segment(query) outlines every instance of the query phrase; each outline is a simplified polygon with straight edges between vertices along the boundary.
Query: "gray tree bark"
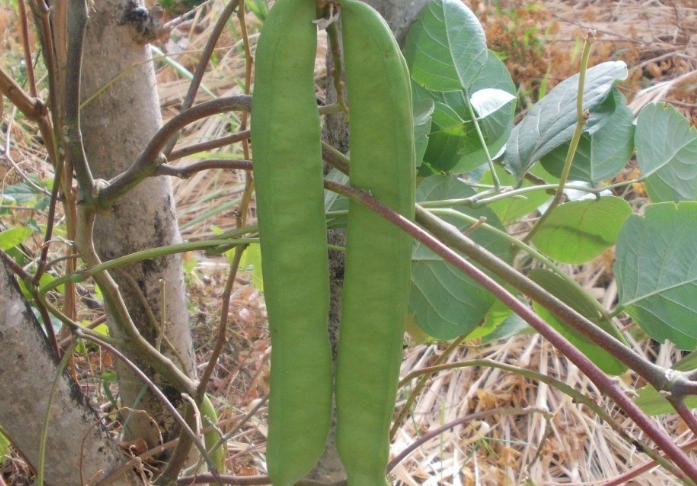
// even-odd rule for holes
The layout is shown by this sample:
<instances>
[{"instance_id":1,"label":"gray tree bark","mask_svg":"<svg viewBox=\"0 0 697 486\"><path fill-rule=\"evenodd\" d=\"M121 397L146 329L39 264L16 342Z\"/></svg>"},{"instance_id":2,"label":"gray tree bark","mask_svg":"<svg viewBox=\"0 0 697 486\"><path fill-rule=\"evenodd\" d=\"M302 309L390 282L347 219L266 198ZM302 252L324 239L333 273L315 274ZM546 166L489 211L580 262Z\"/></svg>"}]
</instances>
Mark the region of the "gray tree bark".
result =
<instances>
[{"instance_id":1,"label":"gray tree bark","mask_svg":"<svg viewBox=\"0 0 697 486\"><path fill-rule=\"evenodd\" d=\"M0 355L0 424L13 443L35 469L38 463L40 436L54 382L58 375L58 386L51 408L46 450L44 474L48 485L59 486L72 486L86 484L99 479L125 462L116 442L109 437L97 413L67 373L58 374L59 360L49 345L44 333L24 299L12 275L6 267L4 260L0 260L0 347L3 351ZM134 486L141 484L131 470L110 484L122 486Z\"/></svg>"},{"instance_id":2,"label":"gray tree bark","mask_svg":"<svg viewBox=\"0 0 697 486\"><path fill-rule=\"evenodd\" d=\"M388 23L400 45L403 47L407 31L428 0L364 0L378 11ZM331 302L329 320L329 333L335 360L339 333L341 310L341 293L343 284L344 264L344 253L337 251L330 251L330 274ZM333 482L345 478L335 443L335 422L333 421L325 451L317 466L310 475L310 479L314 479ZM343 113L326 115L323 131L323 139L346 155L348 151L349 139L348 127ZM328 236L329 243L341 246L345 245L345 230L330 230ZM337 95L332 82L328 80L326 84L326 103L330 104L336 101ZM331 73L334 67L331 51L327 52L327 72Z\"/></svg>"},{"instance_id":3,"label":"gray tree bark","mask_svg":"<svg viewBox=\"0 0 697 486\"><path fill-rule=\"evenodd\" d=\"M90 11L83 56L82 95L85 100L102 88L107 87L81 110L82 129L86 155L95 177L108 179L128 168L161 125L161 116L154 72L149 47L134 40L134 28L147 12L142 9L142 3L131 0L96 0ZM155 344L160 320L164 314L167 338L182 361L163 343L161 350L191 376L195 376L195 360L189 326L181 258L177 255L134 264L112 273L119 286L132 318L144 337ZM170 181L165 177L147 179L114 205L109 211L97 218L94 231L95 247L103 261L141 250L181 242ZM157 398L148 391L137 401L145 386L122 364L118 368L121 405L145 410L159 426L159 431L145 414L130 414L125 439L143 437L150 447L160 443L159 433L166 442L177 435L178 427ZM164 392L176 406L181 400L180 394L164 383ZM125 349L124 352L157 382L151 370ZM112 332L118 333L112 324Z\"/></svg>"}]
</instances>

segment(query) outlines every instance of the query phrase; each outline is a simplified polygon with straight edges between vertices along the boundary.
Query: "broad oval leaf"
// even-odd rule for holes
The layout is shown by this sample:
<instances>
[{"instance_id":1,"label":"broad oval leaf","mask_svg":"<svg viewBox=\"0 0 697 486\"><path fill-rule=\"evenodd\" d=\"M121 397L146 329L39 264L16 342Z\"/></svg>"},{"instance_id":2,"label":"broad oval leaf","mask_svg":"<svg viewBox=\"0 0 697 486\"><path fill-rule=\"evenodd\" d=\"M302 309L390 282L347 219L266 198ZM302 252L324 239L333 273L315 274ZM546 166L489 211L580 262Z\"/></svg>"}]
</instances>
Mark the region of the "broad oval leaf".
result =
<instances>
[{"instance_id":1,"label":"broad oval leaf","mask_svg":"<svg viewBox=\"0 0 697 486\"><path fill-rule=\"evenodd\" d=\"M644 216L631 215L620 230L617 244L614 271L617 280L619 301L621 306L650 337L661 343L668 339L681 349L692 350L697 344L697 247L697 202L683 202L678 204L670 203L659 203L646 206Z\"/></svg>"},{"instance_id":2,"label":"broad oval leaf","mask_svg":"<svg viewBox=\"0 0 697 486\"><path fill-rule=\"evenodd\" d=\"M533 237L532 241L538 249L555 260L563 263L580 264L587 262L598 256L615 243L622 224L632 213L630 205L622 199L614 196L608 196L597 199L574 201L566 203L556 208Z\"/></svg>"},{"instance_id":3,"label":"broad oval leaf","mask_svg":"<svg viewBox=\"0 0 697 486\"><path fill-rule=\"evenodd\" d=\"M583 133L578 145L569 174L569 180L584 181L594 184L613 177L623 168L630 158L634 150L634 117L632 112L626 105L626 100L618 89L614 87L614 100L615 108L614 112L600 128L593 133ZM557 177L561 176L569 148L570 141L559 146L541 159L541 163L546 170Z\"/></svg>"},{"instance_id":4,"label":"broad oval leaf","mask_svg":"<svg viewBox=\"0 0 697 486\"><path fill-rule=\"evenodd\" d=\"M494 302L496 298L480 285L444 261L430 250L417 242L413 250L412 283L410 305L414 321L429 335L439 339L451 339L469 332L478 326ZM434 176L424 179L417 189L416 195L417 201L440 200L469 197L475 194L471 188L458 179L446 176ZM475 241L509 262L512 260L512 247L508 242L482 228L479 228L469 236ZM487 208L477 209L462 208L458 210L474 218L487 217L487 224L503 229L495 214ZM472 225L468 222L455 218L443 218L463 231Z\"/></svg>"},{"instance_id":5,"label":"broad oval leaf","mask_svg":"<svg viewBox=\"0 0 697 486\"><path fill-rule=\"evenodd\" d=\"M520 180L533 164L557 147L571 139L577 123L576 103L578 88L579 74L567 79L558 85L545 97L532 107L527 116L514 128L506 145L505 160L507 166ZM605 121L603 117L594 117L593 113L600 107L611 92L615 82L626 78L628 71L625 63L621 61L604 62L587 70L583 98L583 110L590 110L591 116L584 130L593 132L595 125Z\"/></svg>"},{"instance_id":6,"label":"broad oval leaf","mask_svg":"<svg viewBox=\"0 0 697 486\"><path fill-rule=\"evenodd\" d=\"M32 229L26 226L21 226L8 229L4 231L0 232L0 250L6 251L15 247L22 243L32 235L33 231Z\"/></svg>"},{"instance_id":7,"label":"broad oval leaf","mask_svg":"<svg viewBox=\"0 0 697 486\"><path fill-rule=\"evenodd\" d=\"M697 131L683 115L670 105L660 104L650 104L643 108L637 120L635 143L637 150L637 163L642 174L646 179L645 184L650 199L655 202L695 200L697 193Z\"/></svg>"},{"instance_id":8,"label":"broad oval leaf","mask_svg":"<svg viewBox=\"0 0 697 486\"><path fill-rule=\"evenodd\" d=\"M577 289L559 276L548 270L538 269L533 269L528 277L560 300L565 303L613 336L617 337L626 344L618 329L611 323L600 321L597 313L587 294L579 293ZM549 311L536 302L533 302L534 307L537 314L560 333L604 372L611 375L618 375L627 371L628 367L607 351L595 343L580 332L560 321Z\"/></svg>"},{"instance_id":9,"label":"broad oval leaf","mask_svg":"<svg viewBox=\"0 0 697 486\"><path fill-rule=\"evenodd\" d=\"M408 32L405 49L405 55L413 80L430 90L438 92L456 91L469 88L486 62L488 54L484 32L476 16L459 0L431 0L425 6Z\"/></svg>"}]
</instances>

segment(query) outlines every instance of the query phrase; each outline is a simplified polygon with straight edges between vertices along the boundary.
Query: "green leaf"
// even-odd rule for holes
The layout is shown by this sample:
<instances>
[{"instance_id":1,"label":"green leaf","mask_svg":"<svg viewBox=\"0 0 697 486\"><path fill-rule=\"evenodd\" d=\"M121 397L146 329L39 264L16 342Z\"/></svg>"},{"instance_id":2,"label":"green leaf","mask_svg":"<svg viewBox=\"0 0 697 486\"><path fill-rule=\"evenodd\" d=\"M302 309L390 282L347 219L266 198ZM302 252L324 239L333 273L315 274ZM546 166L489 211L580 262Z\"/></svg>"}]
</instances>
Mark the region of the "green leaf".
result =
<instances>
[{"instance_id":1,"label":"green leaf","mask_svg":"<svg viewBox=\"0 0 697 486\"><path fill-rule=\"evenodd\" d=\"M681 349L694 350L697 344L697 248L697 202L683 202L678 204L670 203L659 203L646 206L644 216L633 215L628 218L620 231L617 243L614 271L617 280L619 301L621 306L650 337L661 343L668 339Z\"/></svg>"},{"instance_id":2,"label":"green leaf","mask_svg":"<svg viewBox=\"0 0 697 486\"><path fill-rule=\"evenodd\" d=\"M447 172L455 166L460 159L459 150L465 140L466 129L464 120L449 106L440 102L435 102L430 134L424 155L423 160L434 173ZM430 174L425 166L418 172L422 175Z\"/></svg>"},{"instance_id":3,"label":"green leaf","mask_svg":"<svg viewBox=\"0 0 697 486\"><path fill-rule=\"evenodd\" d=\"M593 133L583 133L576 151L569 175L569 180L586 181L595 184L615 176L623 168L630 158L634 150L634 134L633 113L626 105L626 100L618 89L614 87L614 97L608 97L608 101L612 101L614 106L614 112L600 128ZM559 146L541 159L541 163L546 170L557 177L561 176L569 148L570 141Z\"/></svg>"},{"instance_id":4,"label":"green leaf","mask_svg":"<svg viewBox=\"0 0 697 486\"><path fill-rule=\"evenodd\" d=\"M571 139L577 123L576 103L579 75L577 74L560 83L544 98L536 104L525 117L513 130L506 146L505 159L506 165L520 180L533 164L557 147ZM606 121L607 112L600 107L612 90L615 82L626 78L628 73L625 62L614 61L600 64L587 70L583 98L583 110L589 110L591 115L585 129L592 132L595 125ZM596 116L599 109L603 116Z\"/></svg>"},{"instance_id":5,"label":"green leaf","mask_svg":"<svg viewBox=\"0 0 697 486\"><path fill-rule=\"evenodd\" d=\"M473 108L478 117L483 119L497 112L516 99L514 95L504 90L493 88L485 88L474 93L472 96L470 101Z\"/></svg>"},{"instance_id":6,"label":"green leaf","mask_svg":"<svg viewBox=\"0 0 697 486\"><path fill-rule=\"evenodd\" d=\"M615 243L621 226L632 213L631 207L627 202L620 198L612 196L606 196L596 199L575 201L566 203L556 208L533 237L532 241L539 250L554 259L562 263L581 264L589 261L598 256Z\"/></svg>"},{"instance_id":7,"label":"green leaf","mask_svg":"<svg viewBox=\"0 0 697 486\"><path fill-rule=\"evenodd\" d=\"M240 263L240 269L252 270L252 282L255 288L262 292L264 290L262 274L262 261L260 245L252 242L247 248L242 256Z\"/></svg>"},{"instance_id":8,"label":"green leaf","mask_svg":"<svg viewBox=\"0 0 697 486\"><path fill-rule=\"evenodd\" d=\"M544 190L531 192L519 197L511 197L499 200L488 204L488 207L494 211L504 225L510 224L535 211L543 204L553 197ZM495 169L500 181L503 186L516 186L516 180L514 176L508 173L501 167L495 165ZM487 171L481 179L480 182L484 184L493 184L493 178L491 172ZM530 187L534 185L531 181L524 180L521 187Z\"/></svg>"},{"instance_id":9,"label":"green leaf","mask_svg":"<svg viewBox=\"0 0 697 486\"><path fill-rule=\"evenodd\" d=\"M412 278L412 288L410 304L414 320L427 334L439 339L450 339L470 332L478 326L495 300L494 296L477 283L454 268L421 244L416 244L413 253ZM475 192L460 180L445 176L432 176L424 180L417 189L417 201L438 200L471 197ZM473 240L509 262L513 259L511 246L507 241L480 228L470 235ZM474 210L467 208L457 210L475 218L486 217L489 225L503 229L495 214L487 208ZM471 226L468 222L455 218L443 218L462 231Z\"/></svg>"},{"instance_id":10,"label":"green leaf","mask_svg":"<svg viewBox=\"0 0 697 486\"><path fill-rule=\"evenodd\" d=\"M471 118L465 91L439 92L431 91L414 82L412 86L415 104L428 99L436 103L434 118L428 143L427 151L423 159L426 163L419 171L422 176L445 172L455 174L464 174L486 163L487 159L481 140L475 129ZM474 93L475 111L480 110L478 122L489 153L493 158L504 147L513 127L516 89L505 66L491 51L484 67L468 92ZM488 108L489 103L493 110Z\"/></svg>"},{"instance_id":11,"label":"green leaf","mask_svg":"<svg viewBox=\"0 0 697 486\"><path fill-rule=\"evenodd\" d=\"M1 232L0 233L0 249L6 251L19 245L29 238L33 233L32 229L26 226L12 228Z\"/></svg>"},{"instance_id":12,"label":"green leaf","mask_svg":"<svg viewBox=\"0 0 697 486\"><path fill-rule=\"evenodd\" d=\"M430 0L423 9L410 29L406 40L405 55L412 77L415 81L430 90L438 92L456 91L469 88L486 62L488 54L484 32L476 16L460 0Z\"/></svg>"},{"instance_id":13,"label":"green leaf","mask_svg":"<svg viewBox=\"0 0 697 486\"><path fill-rule=\"evenodd\" d=\"M414 114L415 154L416 154L416 167L420 166L425 154L429 139L429 134L431 130L432 122L432 116L435 108L433 100L429 99L423 99L414 102L413 106Z\"/></svg>"},{"instance_id":14,"label":"green leaf","mask_svg":"<svg viewBox=\"0 0 697 486\"><path fill-rule=\"evenodd\" d=\"M479 76L475 81L471 89L472 95L471 101L480 118L479 124L490 155L494 160L505 146L513 127L516 103L516 88L504 64L490 51L487 61ZM472 130L467 135L467 141L459 152L460 162L450 171L455 174L460 174L468 172L486 163L487 158L476 131ZM492 90L508 93L512 98L499 109L485 116L477 110L475 100L482 92L486 93ZM503 93L498 97L505 97Z\"/></svg>"},{"instance_id":15,"label":"green leaf","mask_svg":"<svg viewBox=\"0 0 697 486\"><path fill-rule=\"evenodd\" d=\"M697 131L683 115L670 105L660 104L651 104L644 107L638 117L635 138L638 165L642 174L646 179L645 184L649 197L653 202L682 201L693 201L697 195Z\"/></svg>"},{"instance_id":16,"label":"green leaf","mask_svg":"<svg viewBox=\"0 0 697 486\"><path fill-rule=\"evenodd\" d=\"M537 314L560 333L604 372L611 375L618 375L624 373L629 368L610 353L596 344L577 330L561 322L549 311L536 302L533 302L534 307ZM615 328L608 328L613 324L598 320L598 315L593 304L588 301L589 296L579 293L577 289L559 276L550 271L541 269L534 269L529 273L529 278L541 286L550 293L596 324L603 328L613 336L619 336L619 331Z\"/></svg>"},{"instance_id":17,"label":"green leaf","mask_svg":"<svg viewBox=\"0 0 697 486\"><path fill-rule=\"evenodd\" d=\"M8 451L10 445L10 441L9 440L5 435L0 432L0 464L4 463L6 459L6 455Z\"/></svg>"},{"instance_id":18,"label":"green leaf","mask_svg":"<svg viewBox=\"0 0 697 486\"><path fill-rule=\"evenodd\" d=\"M536 332L524 320L499 300L497 299L487 314L486 318L485 327L492 326L495 328L491 333L485 335L482 340L482 343L491 343L506 339L510 337L525 334L533 334Z\"/></svg>"}]
</instances>

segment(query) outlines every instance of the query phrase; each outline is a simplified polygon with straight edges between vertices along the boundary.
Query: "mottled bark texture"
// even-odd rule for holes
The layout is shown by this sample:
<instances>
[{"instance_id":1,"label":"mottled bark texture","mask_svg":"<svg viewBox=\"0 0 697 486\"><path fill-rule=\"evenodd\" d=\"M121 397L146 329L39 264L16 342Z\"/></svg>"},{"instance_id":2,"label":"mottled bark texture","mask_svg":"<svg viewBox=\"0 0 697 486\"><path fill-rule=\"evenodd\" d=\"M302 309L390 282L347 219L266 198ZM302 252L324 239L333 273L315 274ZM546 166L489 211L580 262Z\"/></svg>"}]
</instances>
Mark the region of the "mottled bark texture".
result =
<instances>
[{"instance_id":1,"label":"mottled bark texture","mask_svg":"<svg viewBox=\"0 0 697 486\"><path fill-rule=\"evenodd\" d=\"M82 98L87 99L99 90L106 87L82 109L81 114L85 151L95 178L109 179L129 167L162 123L154 71L148 46L141 44L142 40L134 23L148 14L132 0L96 0L90 10L83 60ZM167 338L182 359L185 372L195 375L195 361L189 327L181 258L177 255L131 265L111 273L119 286L133 320L142 333L151 343L155 343L163 313ZM96 220L94 236L96 249L103 261L137 251L181 242L170 182L166 177L146 179ZM137 401L145 386L122 364L117 369L119 376L121 405L146 410L154 422L144 414L130 414L125 438L143 437L151 447L160 442L159 434L166 441L176 436L179 429L159 401L148 391ZM164 391L173 403L180 404L180 394L165 384ZM127 355L158 382L149 369L126 349ZM176 362L180 362L163 342L162 351ZM150 311L142 304L143 296Z\"/></svg>"},{"instance_id":2,"label":"mottled bark texture","mask_svg":"<svg viewBox=\"0 0 697 486\"><path fill-rule=\"evenodd\" d=\"M366 2L378 11L385 19L395 34L399 43L403 48L407 30L425 4L427 0L367 0ZM336 346L338 341L341 303L341 292L343 284L344 266L344 253L337 251L330 251L330 275L331 301L329 321L329 331L335 360L336 358ZM310 475L311 479L335 481L345 477L338 455L335 442L335 424L333 420L332 427L325 451L318 465ZM348 154L349 144L349 134L348 129L343 112L326 116L323 129L323 139L344 154ZM345 242L345 230L330 230L328 234L329 244L344 246ZM337 95L332 82L328 79L326 85L326 103L330 104L336 101ZM334 65L330 50L328 50L327 59L327 72L332 73Z\"/></svg>"},{"instance_id":3,"label":"mottled bark texture","mask_svg":"<svg viewBox=\"0 0 697 486\"><path fill-rule=\"evenodd\" d=\"M33 467L37 466L41 431L54 382L58 376L58 385L51 409L44 468L46 484L56 486L86 484L102 477L125 462L116 442L108 436L96 411L67 373L58 375L59 360L48 343L44 333L27 304L4 260L0 258L0 350L0 417L0 423L4 431ZM133 486L140 484L132 472L122 476L112 484L122 486ZM82 482L79 474L82 467Z\"/></svg>"}]
</instances>

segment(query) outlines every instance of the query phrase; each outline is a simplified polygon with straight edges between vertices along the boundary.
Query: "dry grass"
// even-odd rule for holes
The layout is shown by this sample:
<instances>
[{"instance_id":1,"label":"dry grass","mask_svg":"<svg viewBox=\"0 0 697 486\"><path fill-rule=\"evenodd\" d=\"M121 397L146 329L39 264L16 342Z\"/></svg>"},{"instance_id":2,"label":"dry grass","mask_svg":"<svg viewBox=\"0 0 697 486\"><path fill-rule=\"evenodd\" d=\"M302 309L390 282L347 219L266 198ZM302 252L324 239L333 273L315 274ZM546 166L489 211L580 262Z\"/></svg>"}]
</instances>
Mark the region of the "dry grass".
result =
<instances>
[{"instance_id":1,"label":"dry grass","mask_svg":"<svg viewBox=\"0 0 697 486\"><path fill-rule=\"evenodd\" d=\"M417 400L408 421L399 431L391 450L395 456L426 432L467 414L500 409L513 409L512 415L499 415L455 427L420 447L392 471L397 485L504 485L533 484L600 484L644 463L647 459L586 407L555 389L510 372L486 367L464 367L433 376ZM697 7L687 1L546 1L532 9L533 2L497 2L478 0L471 5L486 27L490 47L507 54L507 63L521 89L526 109L542 93L577 70L580 38L589 27L599 31L591 62L623 58L630 65L630 79L622 86L635 111L652 100L668 100L696 122ZM249 274L242 273L233 294L229 338L210 387L223 420L238 418L268 392L269 340L265 329L263 299L249 283ZM638 440L643 440L643 433L607 400L579 371L537 335L517 337L486 345L464 344L445 361L451 363L484 357L554 377L591 398L609 412L620 427ZM212 235L212 224L225 230L235 228L235 199L240 197L245 183L245 173L208 170L186 180L173 180L184 238L195 239ZM205 363L215 336L219 313L219 296L224 283L225 259L190 254L199 261L189 280L193 329L201 363ZM217 96L243 93L245 63L237 26L226 30L202 84ZM9 133L12 158L27 171L50 178L50 169L32 129L5 112L0 137L3 152ZM263 417L254 419L228 444L228 465L233 473L243 475L262 474L264 426ZM216 0L205 15L199 15L175 40L159 47L191 72L223 3ZM575 278L608 307L615 303L616 291L608 262L601 259L578 270ZM165 117L176 115L189 81L162 60L157 60L160 96ZM217 138L239 129L239 118L218 116L188 127L179 146ZM427 367L446 349L444 344L411 345L406 352L401 374ZM677 361L681 354L671 346L632 341L636 351L665 366ZM629 483L651 486L678 484L674 477L656 468ZM668 416L658 419L661 426L681 445L692 438L679 420ZM3 465L4 476L21 477L22 462L14 458ZM2 159L3 185L18 181L17 172ZM619 380L629 390L640 385L635 375L629 372ZM241 147L219 149L217 156L244 157ZM317 80L323 80L324 42L317 63ZM554 414L549 422L541 414L526 412L527 407L545 409ZM400 408L415 381L411 381L400 391ZM100 368L105 365L101 355L83 366ZM20 212L7 224L20 224L28 217ZM13 24L6 11L0 18L0 27ZM251 32L255 32L256 24L252 15L246 19ZM4 47L17 45L6 39ZM201 92L200 101L211 95Z\"/></svg>"}]
</instances>

